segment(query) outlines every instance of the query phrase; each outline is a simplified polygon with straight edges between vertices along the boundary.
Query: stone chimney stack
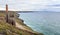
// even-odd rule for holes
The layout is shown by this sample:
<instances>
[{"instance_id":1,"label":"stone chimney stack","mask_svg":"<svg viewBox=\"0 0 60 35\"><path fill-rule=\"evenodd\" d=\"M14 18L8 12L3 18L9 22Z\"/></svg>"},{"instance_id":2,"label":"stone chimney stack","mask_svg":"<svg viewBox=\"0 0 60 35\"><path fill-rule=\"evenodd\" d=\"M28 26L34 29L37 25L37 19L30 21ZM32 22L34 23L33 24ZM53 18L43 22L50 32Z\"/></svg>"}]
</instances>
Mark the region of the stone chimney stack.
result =
<instances>
[{"instance_id":1,"label":"stone chimney stack","mask_svg":"<svg viewBox=\"0 0 60 35\"><path fill-rule=\"evenodd\" d=\"M6 22L8 22L8 5L6 3Z\"/></svg>"},{"instance_id":2,"label":"stone chimney stack","mask_svg":"<svg viewBox=\"0 0 60 35\"><path fill-rule=\"evenodd\" d=\"M6 3L6 13L8 13L8 5Z\"/></svg>"}]
</instances>

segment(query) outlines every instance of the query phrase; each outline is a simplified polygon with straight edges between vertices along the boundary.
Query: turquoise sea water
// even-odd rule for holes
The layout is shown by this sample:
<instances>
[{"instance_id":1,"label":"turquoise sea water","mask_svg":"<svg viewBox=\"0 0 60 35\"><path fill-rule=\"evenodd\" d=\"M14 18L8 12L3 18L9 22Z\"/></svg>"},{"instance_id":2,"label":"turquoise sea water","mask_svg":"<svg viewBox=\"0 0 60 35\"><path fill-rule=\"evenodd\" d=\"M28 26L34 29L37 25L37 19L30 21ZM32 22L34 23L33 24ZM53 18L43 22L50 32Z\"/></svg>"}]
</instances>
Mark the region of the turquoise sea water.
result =
<instances>
[{"instance_id":1,"label":"turquoise sea water","mask_svg":"<svg viewBox=\"0 0 60 35\"><path fill-rule=\"evenodd\" d=\"M33 13L20 13L19 12L20 16L19 18L23 19L25 22L25 24L32 28L34 30L38 32L40 32L44 34L45 35L60 35L60 13L54 12L35 12Z\"/></svg>"}]
</instances>

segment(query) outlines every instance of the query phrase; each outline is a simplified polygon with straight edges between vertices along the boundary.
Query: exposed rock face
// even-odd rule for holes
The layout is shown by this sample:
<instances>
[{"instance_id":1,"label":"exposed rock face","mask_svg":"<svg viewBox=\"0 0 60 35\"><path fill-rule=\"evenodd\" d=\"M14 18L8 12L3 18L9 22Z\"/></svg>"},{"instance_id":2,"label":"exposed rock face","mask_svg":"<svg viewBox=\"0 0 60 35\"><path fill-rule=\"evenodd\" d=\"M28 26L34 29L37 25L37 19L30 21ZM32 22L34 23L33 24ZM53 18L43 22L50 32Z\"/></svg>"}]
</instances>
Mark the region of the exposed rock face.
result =
<instances>
[{"instance_id":1,"label":"exposed rock face","mask_svg":"<svg viewBox=\"0 0 60 35\"><path fill-rule=\"evenodd\" d=\"M23 22L25 21L23 19L19 19Z\"/></svg>"}]
</instances>

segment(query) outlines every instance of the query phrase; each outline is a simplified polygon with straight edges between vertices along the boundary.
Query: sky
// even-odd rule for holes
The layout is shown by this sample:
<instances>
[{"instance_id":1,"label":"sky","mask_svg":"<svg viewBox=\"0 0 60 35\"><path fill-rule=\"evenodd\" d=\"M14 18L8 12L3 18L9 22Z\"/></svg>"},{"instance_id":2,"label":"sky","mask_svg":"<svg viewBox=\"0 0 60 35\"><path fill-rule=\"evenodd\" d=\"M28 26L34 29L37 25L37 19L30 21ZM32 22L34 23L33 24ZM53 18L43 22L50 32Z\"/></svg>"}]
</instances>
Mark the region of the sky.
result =
<instances>
[{"instance_id":1,"label":"sky","mask_svg":"<svg viewBox=\"0 0 60 35\"><path fill-rule=\"evenodd\" d=\"M5 5L8 4L9 9L15 9L15 10L19 10L19 11L41 11L41 10L46 10L49 11L49 10L52 10L52 11L55 10L55 11L60 11L59 9L60 9L60 0L0 0L0 8L5 8ZM56 10L55 10L56 9Z\"/></svg>"}]
</instances>

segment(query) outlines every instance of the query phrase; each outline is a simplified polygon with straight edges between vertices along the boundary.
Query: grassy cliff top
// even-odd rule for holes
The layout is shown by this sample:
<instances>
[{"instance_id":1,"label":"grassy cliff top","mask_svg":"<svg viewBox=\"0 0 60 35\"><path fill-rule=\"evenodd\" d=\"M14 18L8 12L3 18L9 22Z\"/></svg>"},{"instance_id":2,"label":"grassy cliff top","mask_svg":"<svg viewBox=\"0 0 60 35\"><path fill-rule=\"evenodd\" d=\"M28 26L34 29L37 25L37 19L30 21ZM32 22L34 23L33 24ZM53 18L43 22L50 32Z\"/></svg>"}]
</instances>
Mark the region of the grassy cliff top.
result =
<instances>
[{"instance_id":1,"label":"grassy cliff top","mask_svg":"<svg viewBox=\"0 0 60 35\"><path fill-rule=\"evenodd\" d=\"M0 13L0 35L44 35L41 33L37 34L39 33L32 33L25 31L21 29L16 28L18 27L13 26L10 24L6 23L5 18L5 13ZM16 21L21 25L26 27L24 28L31 30L31 28L22 23L19 19L16 19ZM32 29L32 31L33 31L33 30Z\"/></svg>"}]
</instances>

